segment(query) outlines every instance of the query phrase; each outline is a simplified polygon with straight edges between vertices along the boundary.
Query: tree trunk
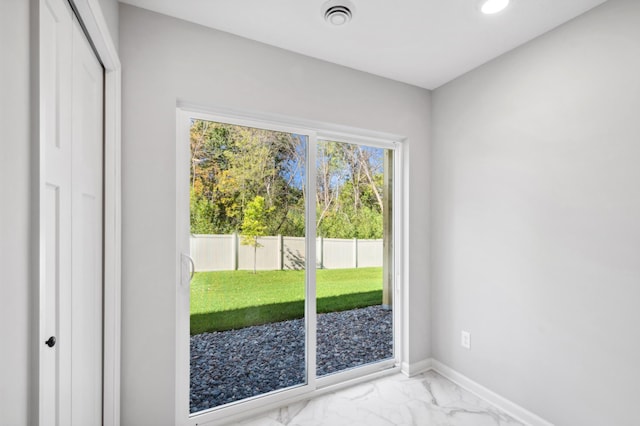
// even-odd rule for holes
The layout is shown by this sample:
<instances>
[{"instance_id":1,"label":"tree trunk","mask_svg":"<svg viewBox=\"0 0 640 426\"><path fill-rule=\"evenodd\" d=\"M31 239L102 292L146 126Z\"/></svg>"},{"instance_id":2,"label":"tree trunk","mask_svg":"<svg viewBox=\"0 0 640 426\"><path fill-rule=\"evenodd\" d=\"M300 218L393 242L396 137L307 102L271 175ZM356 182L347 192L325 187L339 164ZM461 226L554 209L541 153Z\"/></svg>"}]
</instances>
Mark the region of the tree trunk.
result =
<instances>
[{"instance_id":1,"label":"tree trunk","mask_svg":"<svg viewBox=\"0 0 640 426\"><path fill-rule=\"evenodd\" d=\"M376 198L381 211L382 213L384 210L384 203L375 183L373 179L372 173L370 169L369 164L363 153L362 148L358 147L359 152L362 166L366 177L373 191Z\"/></svg>"},{"instance_id":2,"label":"tree trunk","mask_svg":"<svg viewBox=\"0 0 640 426\"><path fill-rule=\"evenodd\" d=\"M257 252L257 245L258 245L257 241L257 237L254 237L254 264L253 273L256 274Z\"/></svg>"}]
</instances>

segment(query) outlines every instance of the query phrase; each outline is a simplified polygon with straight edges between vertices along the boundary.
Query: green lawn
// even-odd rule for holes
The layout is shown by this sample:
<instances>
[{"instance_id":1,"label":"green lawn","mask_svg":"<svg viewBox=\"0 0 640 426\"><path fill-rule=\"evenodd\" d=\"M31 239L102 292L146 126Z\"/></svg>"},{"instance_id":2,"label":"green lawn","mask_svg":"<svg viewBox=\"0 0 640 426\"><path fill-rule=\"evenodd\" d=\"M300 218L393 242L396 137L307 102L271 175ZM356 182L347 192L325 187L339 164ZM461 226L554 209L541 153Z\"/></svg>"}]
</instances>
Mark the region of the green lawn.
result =
<instances>
[{"instance_id":1,"label":"green lawn","mask_svg":"<svg viewBox=\"0 0 640 426\"><path fill-rule=\"evenodd\" d=\"M221 331L304 317L304 287L305 271L286 271L259 271L255 274L250 271L228 271L196 273L191 284L191 334L197 334L209 331ZM382 267L368 268L325 270L317 270L317 309L318 313L339 311L380 304L382 300Z\"/></svg>"}]
</instances>

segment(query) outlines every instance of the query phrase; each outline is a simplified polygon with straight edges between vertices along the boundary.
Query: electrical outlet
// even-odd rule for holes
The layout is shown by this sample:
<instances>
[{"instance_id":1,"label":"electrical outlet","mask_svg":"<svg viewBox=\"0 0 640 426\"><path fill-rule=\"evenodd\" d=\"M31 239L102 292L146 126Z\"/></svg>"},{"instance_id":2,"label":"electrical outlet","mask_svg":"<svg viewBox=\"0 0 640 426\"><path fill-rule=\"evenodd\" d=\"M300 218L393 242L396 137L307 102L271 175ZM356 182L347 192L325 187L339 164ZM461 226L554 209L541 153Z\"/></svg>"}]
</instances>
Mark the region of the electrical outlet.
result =
<instances>
[{"instance_id":1,"label":"electrical outlet","mask_svg":"<svg viewBox=\"0 0 640 426\"><path fill-rule=\"evenodd\" d=\"M471 337L470 332L462 330L461 335L461 345L463 348L470 349L471 347Z\"/></svg>"}]
</instances>

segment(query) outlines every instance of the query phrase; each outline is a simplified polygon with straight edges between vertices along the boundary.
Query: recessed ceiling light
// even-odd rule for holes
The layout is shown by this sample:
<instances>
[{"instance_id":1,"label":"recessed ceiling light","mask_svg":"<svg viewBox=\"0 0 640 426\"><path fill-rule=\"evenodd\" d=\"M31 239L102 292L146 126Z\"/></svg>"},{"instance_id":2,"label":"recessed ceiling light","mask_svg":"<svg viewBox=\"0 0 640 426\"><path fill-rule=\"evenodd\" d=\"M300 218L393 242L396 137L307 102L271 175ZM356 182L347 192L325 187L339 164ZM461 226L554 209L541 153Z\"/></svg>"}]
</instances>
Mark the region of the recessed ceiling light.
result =
<instances>
[{"instance_id":1,"label":"recessed ceiling light","mask_svg":"<svg viewBox=\"0 0 640 426\"><path fill-rule=\"evenodd\" d=\"M487 14L494 14L499 12L506 8L509 4L509 0L483 0L481 5L481 9L482 13Z\"/></svg>"},{"instance_id":2,"label":"recessed ceiling light","mask_svg":"<svg viewBox=\"0 0 640 426\"><path fill-rule=\"evenodd\" d=\"M340 26L344 25L349 22L352 18L353 14L353 7L348 1L344 0L342 1L330 0L323 5L323 15L325 20L329 23L336 26Z\"/></svg>"}]
</instances>

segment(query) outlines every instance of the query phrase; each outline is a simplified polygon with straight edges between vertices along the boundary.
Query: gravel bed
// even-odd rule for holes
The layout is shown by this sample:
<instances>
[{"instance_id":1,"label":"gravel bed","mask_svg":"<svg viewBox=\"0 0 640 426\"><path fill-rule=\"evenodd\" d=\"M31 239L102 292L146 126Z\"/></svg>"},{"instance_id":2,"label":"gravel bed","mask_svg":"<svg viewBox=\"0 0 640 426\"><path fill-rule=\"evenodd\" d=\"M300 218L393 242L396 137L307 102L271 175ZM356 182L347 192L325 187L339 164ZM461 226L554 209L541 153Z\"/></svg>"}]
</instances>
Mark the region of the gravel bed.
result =
<instances>
[{"instance_id":1,"label":"gravel bed","mask_svg":"<svg viewBox=\"0 0 640 426\"><path fill-rule=\"evenodd\" d=\"M191 336L191 367L190 412L192 413L260 394L303 383L305 379L305 367L304 320L299 319L223 332L205 333ZM317 374L320 376L392 357L392 312L377 306L317 315Z\"/></svg>"}]
</instances>

